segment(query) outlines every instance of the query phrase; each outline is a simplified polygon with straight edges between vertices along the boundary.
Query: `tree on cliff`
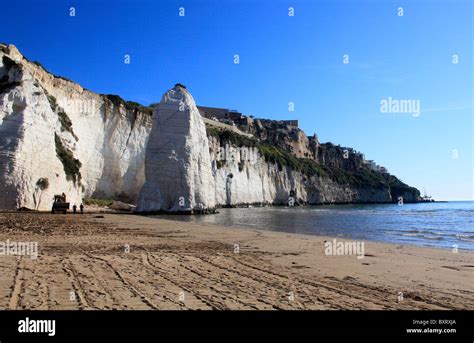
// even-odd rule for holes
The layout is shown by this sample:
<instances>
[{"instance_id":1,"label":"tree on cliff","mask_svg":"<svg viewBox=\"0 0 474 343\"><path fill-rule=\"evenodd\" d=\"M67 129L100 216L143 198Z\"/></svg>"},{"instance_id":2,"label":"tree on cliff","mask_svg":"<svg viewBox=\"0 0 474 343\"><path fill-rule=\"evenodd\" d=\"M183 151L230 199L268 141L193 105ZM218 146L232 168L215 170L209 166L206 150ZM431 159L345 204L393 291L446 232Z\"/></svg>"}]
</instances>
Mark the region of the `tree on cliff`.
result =
<instances>
[{"instance_id":1,"label":"tree on cliff","mask_svg":"<svg viewBox=\"0 0 474 343\"><path fill-rule=\"evenodd\" d=\"M35 191L33 195L34 202L35 206L35 210L37 210L38 209L41 202L41 200L42 194L44 190L48 189L49 185L49 181L48 178L40 178L36 183L35 187Z\"/></svg>"}]
</instances>

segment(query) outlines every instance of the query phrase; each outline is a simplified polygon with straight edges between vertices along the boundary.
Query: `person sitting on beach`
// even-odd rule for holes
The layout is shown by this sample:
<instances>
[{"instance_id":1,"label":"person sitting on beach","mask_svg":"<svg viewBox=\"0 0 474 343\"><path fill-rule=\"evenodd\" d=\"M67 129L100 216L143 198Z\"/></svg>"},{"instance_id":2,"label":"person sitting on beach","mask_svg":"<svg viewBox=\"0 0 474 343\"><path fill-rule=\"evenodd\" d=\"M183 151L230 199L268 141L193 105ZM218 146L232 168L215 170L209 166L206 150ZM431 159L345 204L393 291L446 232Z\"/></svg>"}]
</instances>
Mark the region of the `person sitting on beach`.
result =
<instances>
[{"instance_id":1,"label":"person sitting on beach","mask_svg":"<svg viewBox=\"0 0 474 343\"><path fill-rule=\"evenodd\" d=\"M77 208L76 204L74 204L73 207L73 213L76 214Z\"/></svg>"},{"instance_id":2,"label":"person sitting on beach","mask_svg":"<svg viewBox=\"0 0 474 343\"><path fill-rule=\"evenodd\" d=\"M80 211L82 215L84 212L84 206L81 202L80 207Z\"/></svg>"}]
</instances>

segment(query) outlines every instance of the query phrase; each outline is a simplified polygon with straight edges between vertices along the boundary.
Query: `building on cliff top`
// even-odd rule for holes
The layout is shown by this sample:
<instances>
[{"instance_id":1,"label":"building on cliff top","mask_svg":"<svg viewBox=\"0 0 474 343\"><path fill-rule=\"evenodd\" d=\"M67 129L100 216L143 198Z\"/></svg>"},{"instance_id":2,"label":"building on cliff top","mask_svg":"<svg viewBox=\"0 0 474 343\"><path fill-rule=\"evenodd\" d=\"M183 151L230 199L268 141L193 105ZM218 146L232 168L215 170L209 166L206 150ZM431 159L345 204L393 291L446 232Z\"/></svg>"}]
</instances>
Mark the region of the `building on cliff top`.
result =
<instances>
[{"instance_id":1,"label":"building on cliff top","mask_svg":"<svg viewBox=\"0 0 474 343\"><path fill-rule=\"evenodd\" d=\"M197 106L198 109L202 117L213 120L217 120L226 124L235 124L241 128L245 131L247 131L249 127L254 123L253 119L237 111L223 108L218 108L201 106Z\"/></svg>"},{"instance_id":2,"label":"building on cliff top","mask_svg":"<svg viewBox=\"0 0 474 343\"><path fill-rule=\"evenodd\" d=\"M297 128L295 129L299 128L299 124L298 120L280 120L279 122L292 128Z\"/></svg>"},{"instance_id":3,"label":"building on cliff top","mask_svg":"<svg viewBox=\"0 0 474 343\"><path fill-rule=\"evenodd\" d=\"M202 117L213 120L216 120L226 124L234 124L239 127L245 131L254 123L254 119L239 112L235 110L231 110L223 108L219 108L202 106L197 106L198 109ZM299 120L280 120L279 123L287 126L293 129L299 129Z\"/></svg>"},{"instance_id":4,"label":"building on cliff top","mask_svg":"<svg viewBox=\"0 0 474 343\"><path fill-rule=\"evenodd\" d=\"M375 163L375 161L371 160L366 160L364 159L363 161L371 170L379 172L383 174L388 174L388 169L383 166L381 166Z\"/></svg>"}]
</instances>

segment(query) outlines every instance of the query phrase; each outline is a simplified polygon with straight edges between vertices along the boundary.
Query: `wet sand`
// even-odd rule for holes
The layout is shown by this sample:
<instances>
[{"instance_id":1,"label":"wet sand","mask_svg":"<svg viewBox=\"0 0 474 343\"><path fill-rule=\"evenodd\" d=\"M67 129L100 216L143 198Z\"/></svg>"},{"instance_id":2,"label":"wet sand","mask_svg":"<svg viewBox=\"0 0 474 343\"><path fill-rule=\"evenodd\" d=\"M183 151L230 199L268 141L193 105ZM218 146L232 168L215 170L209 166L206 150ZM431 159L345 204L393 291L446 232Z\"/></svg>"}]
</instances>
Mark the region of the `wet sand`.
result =
<instances>
[{"instance_id":1,"label":"wet sand","mask_svg":"<svg viewBox=\"0 0 474 343\"><path fill-rule=\"evenodd\" d=\"M0 213L0 241L38 241L39 254L37 260L26 256L0 255L0 309L268 309L474 309L474 252L448 250L365 242L365 258L359 259L354 256L327 256L324 252L324 241L332 238L203 225L124 214L57 215L33 213Z\"/></svg>"}]
</instances>

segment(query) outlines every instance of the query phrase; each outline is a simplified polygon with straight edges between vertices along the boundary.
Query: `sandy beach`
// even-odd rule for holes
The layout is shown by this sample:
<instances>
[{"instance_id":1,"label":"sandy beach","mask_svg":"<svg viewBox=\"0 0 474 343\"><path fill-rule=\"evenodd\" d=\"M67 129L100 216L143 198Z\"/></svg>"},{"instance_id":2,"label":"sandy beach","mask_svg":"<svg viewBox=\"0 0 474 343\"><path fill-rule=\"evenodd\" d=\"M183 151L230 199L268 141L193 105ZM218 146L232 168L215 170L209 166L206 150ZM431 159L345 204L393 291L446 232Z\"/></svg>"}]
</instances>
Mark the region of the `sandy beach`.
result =
<instances>
[{"instance_id":1,"label":"sandy beach","mask_svg":"<svg viewBox=\"0 0 474 343\"><path fill-rule=\"evenodd\" d=\"M324 242L333 238L194 224L134 215L102 213L79 215L54 215L43 213L0 213L0 242L38 242L38 257L7 255L0 256L0 309L11 309L265 309L470 309L474 309L474 253L463 251L454 253L450 250L365 242L365 258L359 259L355 256L327 256L324 252Z\"/></svg>"}]
</instances>

